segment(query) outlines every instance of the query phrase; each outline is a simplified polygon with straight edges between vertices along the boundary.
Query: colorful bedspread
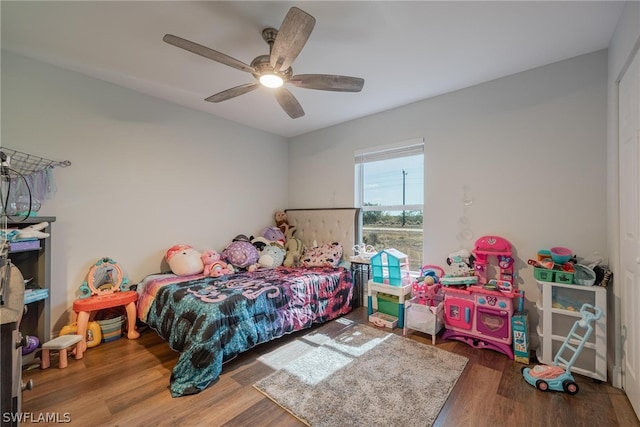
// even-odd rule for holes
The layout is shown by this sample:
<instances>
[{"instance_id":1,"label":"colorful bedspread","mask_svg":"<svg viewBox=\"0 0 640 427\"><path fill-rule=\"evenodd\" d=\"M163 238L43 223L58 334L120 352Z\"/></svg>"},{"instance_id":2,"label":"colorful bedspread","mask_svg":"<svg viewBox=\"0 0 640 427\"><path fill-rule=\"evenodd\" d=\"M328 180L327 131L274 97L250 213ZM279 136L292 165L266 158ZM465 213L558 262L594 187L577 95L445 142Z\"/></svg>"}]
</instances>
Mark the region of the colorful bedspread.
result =
<instances>
[{"instance_id":1,"label":"colorful bedspread","mask_svg":"<svg viewBox=\"0 0 640 427\"><path fill-rule=\"evenodd\" d=\"M201 275L180 277L170 274L156 274L148 276L138 284L138 317L159 333L168 343L173 350L180 352L178 361L172 372L170 389L173 397L198 393L219 377L224 362L255 346L292 332L311 327L315 323L323 323L347 313L351 310L353 291L351 276L348 269L319 268L307 269L280 267L236 274L219 278L205 277Z\"/></svg>"}]
</instances>

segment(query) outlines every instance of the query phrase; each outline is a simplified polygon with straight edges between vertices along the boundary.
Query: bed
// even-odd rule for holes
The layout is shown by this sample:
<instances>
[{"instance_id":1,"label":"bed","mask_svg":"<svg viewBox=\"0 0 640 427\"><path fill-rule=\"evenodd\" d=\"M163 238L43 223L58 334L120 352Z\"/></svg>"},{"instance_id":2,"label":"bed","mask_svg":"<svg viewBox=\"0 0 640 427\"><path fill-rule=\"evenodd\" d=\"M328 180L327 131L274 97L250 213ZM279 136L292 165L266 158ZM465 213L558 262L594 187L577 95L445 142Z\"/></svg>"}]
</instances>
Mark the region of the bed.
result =
<instances>
[{"instance_id":1,"label":"bed","mask_svg":"<svg viewBox=\"0 0 640 427\"><path fill-rule=\"evenodd\" d=\"M336 318L352 311L355 291L348 263L342 262L339 267L291 268L260 269L253 272L241 272L217 278L200 275L184 276L162 273L148 275L137 285L138 299L137 310L138 318L156 331L180 355L171 375L170 384L171 396L176 397L199 393L218 379L224 363L255 346ZM301 239L307 248L327 242L340 242L343 247L343 260L348 260L352 253L352 248L358 241L358 208L338 208L334 209L292 209L286 211L291 225L296 227L295 237Z\"/></svg>"}]
</instances>

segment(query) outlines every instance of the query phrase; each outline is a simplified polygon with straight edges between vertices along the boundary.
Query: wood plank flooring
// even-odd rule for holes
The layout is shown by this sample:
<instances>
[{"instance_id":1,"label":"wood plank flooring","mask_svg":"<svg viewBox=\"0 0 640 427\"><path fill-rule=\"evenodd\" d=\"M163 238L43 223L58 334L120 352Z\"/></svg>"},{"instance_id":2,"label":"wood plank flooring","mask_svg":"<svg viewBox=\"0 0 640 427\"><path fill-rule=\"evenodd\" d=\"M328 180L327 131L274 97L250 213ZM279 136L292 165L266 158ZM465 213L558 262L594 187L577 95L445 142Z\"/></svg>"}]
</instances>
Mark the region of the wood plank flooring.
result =
<instances>
[{"instance_id":1,"label":"wood plank flooring","mask_svg":"<svg viewBox=\"0 0 640 427\"><path fill-rule=\"evenodd\" d=\"M310 331L304 331L258 346L224 365L220 379L199 395L171 398L168 388L171 371L179 356L152 330L146 329L138 340L121 339L89 349L82 360L69 359L69 367L57 369L57 359L52 356L52 367L46 370L36 368L23 371L23 381L34 380L34 389L23 393L23 411L36 419L45 415L57 414L60 420L68 413L72 426L302 426L297 419L252 387L254 383L274 371L256 358ZM522 365L495 351L474 349L460 342L437 338L436 347L469 357L469 362L434 425L439 426L640 426L638 419L622 390L576 375L580 390L576 396L552 392L542 393L526 383L521 374ZM350 326L333 322L315 327L330 336L336 336ZM367 323L366 308L358 308L345 317L356 323ZM432 346L430 336L416 331L410 338ZM22 425L53 425L41 422L23 422Z\"/></svg>"}]
</instances>

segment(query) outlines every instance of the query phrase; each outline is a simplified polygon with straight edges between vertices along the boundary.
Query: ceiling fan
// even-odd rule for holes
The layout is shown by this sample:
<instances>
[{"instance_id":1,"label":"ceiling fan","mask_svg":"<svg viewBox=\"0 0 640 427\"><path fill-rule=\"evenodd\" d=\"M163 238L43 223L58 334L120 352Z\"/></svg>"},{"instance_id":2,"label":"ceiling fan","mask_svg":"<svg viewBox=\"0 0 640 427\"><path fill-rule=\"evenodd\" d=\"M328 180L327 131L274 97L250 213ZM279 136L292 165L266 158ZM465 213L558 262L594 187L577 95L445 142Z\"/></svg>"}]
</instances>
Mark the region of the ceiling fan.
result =
<instances>
[{"instance_id":1,"label":"ceiling fan","mask_svg":"<svg viewBox=\"0 0 640 427\"><path fill-rule=\"evenodd\" d=\"M204 99L215 103L227 100L252 91L262 86L273 88L275 96L279 104L290 117L294 119L305 115L304 110L290 91L283 86L286 83L303 88L329 91L348 92L358 92L362 90L364 83L364 79L355 77L323 74L307 74L293 75L291 65L301 51L308 39L315 24L315 18L297 7L292 7L285 17L279 30L272 28L265 28L262 32L262 37L268 44L270 48L270 54L257 56L249 65L220 52L171 34L166 34L162 39L167 43L223 64L252 74L258 82L243 84L220 92Z\"/></svg>"}]
</instances>

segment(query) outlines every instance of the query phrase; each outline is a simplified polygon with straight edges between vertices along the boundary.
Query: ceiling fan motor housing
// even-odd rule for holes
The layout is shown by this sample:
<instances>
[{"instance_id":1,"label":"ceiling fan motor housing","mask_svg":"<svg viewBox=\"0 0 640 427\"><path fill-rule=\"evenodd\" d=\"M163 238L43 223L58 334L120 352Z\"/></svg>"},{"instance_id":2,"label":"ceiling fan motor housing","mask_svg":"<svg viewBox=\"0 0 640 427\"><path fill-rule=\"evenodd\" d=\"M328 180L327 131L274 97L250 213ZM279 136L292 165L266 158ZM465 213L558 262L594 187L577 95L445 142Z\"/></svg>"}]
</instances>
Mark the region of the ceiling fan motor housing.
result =
<instances>
[{"instance_id":1,"label":"ceiling fan motor housing","mask_svg":"<svg viewBox=\"0 0 640 427\"><path fill-rule=\"evenodd\" d=\"M289 80L293 73L291 66L283 72L279 72L274 70L270 63L270 55L260 55L251 62L251 66L257 71L253 74L258 80L261 75L266 74L275 74L280 76L285 82Z\"/></svg>"}]
</instances>

